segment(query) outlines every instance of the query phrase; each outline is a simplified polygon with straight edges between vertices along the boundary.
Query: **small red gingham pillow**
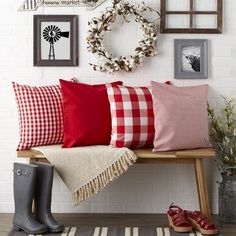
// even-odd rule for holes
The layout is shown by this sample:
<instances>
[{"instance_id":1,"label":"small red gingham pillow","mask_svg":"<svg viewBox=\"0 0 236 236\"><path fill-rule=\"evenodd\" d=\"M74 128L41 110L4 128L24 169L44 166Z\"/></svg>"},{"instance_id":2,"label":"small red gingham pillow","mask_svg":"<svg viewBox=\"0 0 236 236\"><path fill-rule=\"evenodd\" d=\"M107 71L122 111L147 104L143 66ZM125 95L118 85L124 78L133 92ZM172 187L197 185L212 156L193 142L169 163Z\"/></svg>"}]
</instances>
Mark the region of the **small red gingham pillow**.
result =
<instances>
[{"instance_id":1,"label":"small red gingham pillow","mask_svg":"<svg viewBox=\"0 0 236 236\"><path fill-rule=\"evenodd\" d=\"M62 143L63 141L63 122L62 99L61 91L59 85L44 86L38 87L33 87L25 85L20 85L14 82L13 81L13 86L15 94L18 110L19 117L20 139L17 150L21 150L28 149L32 147L46 145Z\"/></svg>"},{"instance_id":2,"label":"small red gingham pillow","mask_svg":"<svg viewBox=\"0 0 236 236\"><path fill-rule=\"evenodd\" d=\"M115 86L107 85L107 89L111 112L112 118L112 133L110 145L118 147L128 147L132 148L152 146L155 132L154 127L154 122L153 105L152 96L150 90L146 87L137 87Z\"/></svg>"}]
</instances>

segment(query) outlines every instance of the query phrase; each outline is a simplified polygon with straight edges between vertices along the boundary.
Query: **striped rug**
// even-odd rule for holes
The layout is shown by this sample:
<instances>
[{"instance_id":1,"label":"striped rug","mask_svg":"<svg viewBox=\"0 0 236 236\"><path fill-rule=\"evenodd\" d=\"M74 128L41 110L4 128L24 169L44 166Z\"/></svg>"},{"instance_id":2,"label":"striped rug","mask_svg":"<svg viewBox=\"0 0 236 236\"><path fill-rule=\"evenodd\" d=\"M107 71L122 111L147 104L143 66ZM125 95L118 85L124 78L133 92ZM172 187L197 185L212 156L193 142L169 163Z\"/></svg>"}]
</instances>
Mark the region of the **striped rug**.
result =
<instances>
[{"instance_id":1,"label":"striped rug","mask_svg":"<svg viewBox=\"0 0 236 236\"><path fill-rule=\"evenodd\" d=\"M66 227L64 232L59 234L51 234L37 235L40 236L202 236L202 234L198 232L186 233L177 233L175 232L171 229L167 227L165 228L153 226L133 227L94 227L84 226L81 226L77 227ZM11 236L34 236L21 232L13 232L13 231L8 235Z\"/></svg>"}]
</instances>

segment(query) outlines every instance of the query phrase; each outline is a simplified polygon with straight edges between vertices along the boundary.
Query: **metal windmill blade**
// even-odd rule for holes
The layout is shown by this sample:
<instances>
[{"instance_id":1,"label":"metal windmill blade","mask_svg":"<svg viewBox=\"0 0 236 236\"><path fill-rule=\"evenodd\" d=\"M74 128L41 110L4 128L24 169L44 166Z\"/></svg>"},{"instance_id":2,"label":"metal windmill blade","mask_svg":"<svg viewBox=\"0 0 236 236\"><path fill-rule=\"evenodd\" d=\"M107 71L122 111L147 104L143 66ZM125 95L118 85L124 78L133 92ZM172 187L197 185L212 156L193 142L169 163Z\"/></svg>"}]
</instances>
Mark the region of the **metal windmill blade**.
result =
<instances>
[{"instance_id":1,"label":"metal windmill blade","mask_svg":"<svg viewBox=\"0 0 236 236\"><path fill-rule=\"evenodd\" d=\"M49 54L48 56L49 60L55 60L55 50L54 45L61 37L68 38L69 38L69 31L61 32L60 28L54 25L48 25L43 31L43 37L50 45L49 50Z\"/></svg>"}]
</instances>

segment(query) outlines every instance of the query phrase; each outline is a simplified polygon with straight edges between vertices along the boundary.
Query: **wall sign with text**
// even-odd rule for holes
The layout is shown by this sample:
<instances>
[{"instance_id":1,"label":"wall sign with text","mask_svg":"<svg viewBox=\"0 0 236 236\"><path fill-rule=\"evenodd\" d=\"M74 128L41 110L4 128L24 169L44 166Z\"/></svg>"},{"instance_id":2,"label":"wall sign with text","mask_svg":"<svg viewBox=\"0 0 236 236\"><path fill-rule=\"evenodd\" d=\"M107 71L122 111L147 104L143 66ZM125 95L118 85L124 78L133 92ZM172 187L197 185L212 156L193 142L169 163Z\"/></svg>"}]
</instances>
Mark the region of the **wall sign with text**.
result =
<instances>
[{"instance_id":1,"label":"wall sign with text","mask_svg":"<svg viewBox=\"0 0 236 236\"><path fill-rule=\"evenodd\" d=\"M36 11L38 7L87 7L90 9L94 9L106 0L24 0L22 4L19 9L19 11Z\"/></svg>"}]
</instances>

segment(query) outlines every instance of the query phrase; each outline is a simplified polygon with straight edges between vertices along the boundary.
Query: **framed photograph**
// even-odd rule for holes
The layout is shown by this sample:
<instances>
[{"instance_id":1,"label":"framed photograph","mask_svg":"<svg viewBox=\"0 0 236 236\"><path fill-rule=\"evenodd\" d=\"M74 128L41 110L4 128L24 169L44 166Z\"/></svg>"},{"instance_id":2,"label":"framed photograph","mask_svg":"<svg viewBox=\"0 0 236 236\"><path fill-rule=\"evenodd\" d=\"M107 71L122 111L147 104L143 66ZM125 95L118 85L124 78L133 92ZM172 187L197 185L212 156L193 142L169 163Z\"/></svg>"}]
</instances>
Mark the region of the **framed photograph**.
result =
<instances>
[{"instance_id":1,"label":"framed photograph","mask_svg":"<svg viewBox=\"0 0 236 236\"><path fill-rule=\"evenodd\" d=\"M33 62L34 66L78 66L78 16L74 15L34 15L34 37Z\"/></svg>"},{"instance_id":2,"label":"framed photograph","mask_svg":"<svg viewBox=\"0 0 236 236\"><path fill-rule=\"evenodd\" d=\"M208 77L208 40L206 39L175 39L174 44L174 69L175 79L207 79Z\"/></svg>"}]
</instances>

